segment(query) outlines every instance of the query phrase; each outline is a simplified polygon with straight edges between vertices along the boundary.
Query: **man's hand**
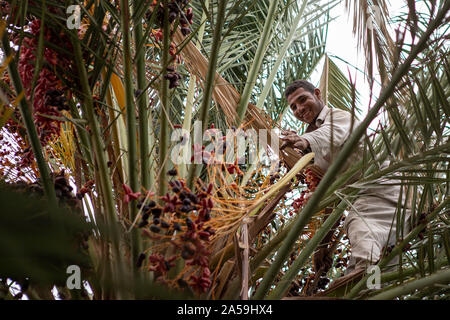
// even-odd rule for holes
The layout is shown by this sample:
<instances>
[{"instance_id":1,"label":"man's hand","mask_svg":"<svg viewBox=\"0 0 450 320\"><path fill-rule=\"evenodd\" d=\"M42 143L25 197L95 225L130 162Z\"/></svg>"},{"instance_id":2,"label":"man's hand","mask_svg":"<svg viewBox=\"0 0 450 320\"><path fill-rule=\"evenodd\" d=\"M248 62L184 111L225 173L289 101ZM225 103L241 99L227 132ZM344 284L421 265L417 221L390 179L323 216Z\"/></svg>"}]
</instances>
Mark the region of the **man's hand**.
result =
<instances>
[{"instance_id":1,"label":"man's hand","mask_svg":"<svg viewBox=\"0 0 450 320\"><path fill-rule=\"evenodd\" d=\"M332 264L332 260L331 253L328 248L321 248L314 254L313 259L313 268L315 272L319 271L321 268L324 273L326 273L331 268Z\"/></svg>"},{"instance_id":2,"label":"man's hand","mask_svg":"<svg viewBox=\"0 0 450 320\"><path fill-rule=\"evenodd\" d=\"M296 132L292 131L283 131L282 133L285 137L281 137L282 143L280 147L281 150L289 146L290 147L298 149L302 151L308 148L309 146L309 142L305 139L297 135Z\"/></svg>"}]
</instances>

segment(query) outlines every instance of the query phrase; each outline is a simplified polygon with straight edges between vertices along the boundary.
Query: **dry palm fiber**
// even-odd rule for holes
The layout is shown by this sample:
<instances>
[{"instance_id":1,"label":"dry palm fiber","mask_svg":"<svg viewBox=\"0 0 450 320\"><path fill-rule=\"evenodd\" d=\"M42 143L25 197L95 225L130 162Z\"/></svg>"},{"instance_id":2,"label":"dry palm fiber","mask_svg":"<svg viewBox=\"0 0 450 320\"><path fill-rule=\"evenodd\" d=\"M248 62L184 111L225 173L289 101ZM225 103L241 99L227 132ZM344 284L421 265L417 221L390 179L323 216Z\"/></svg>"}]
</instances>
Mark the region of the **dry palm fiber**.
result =
<instances>
[{"instance_id":1,"label":"dry palm fiber","mask_svg":"<svg viewBox=\"0 0 450 320\"><path fill-rule=\"evenodd\" d=\"M216 72L215 84L213 87L213 100L221 107L227 118L228 125L236 123L237 115L236 109L240 100L240 96L236 89ZM208 68L208 61L192 42L188 42L180 53L192 73L204 80L206 76ZM270 130L275 125L271 119L261 110L254 105L249 103L245 119L254 129L258 130L263 129ZM284 160L289 169L292 168L299 159L301 155L291 148L287 148L282 151L280 155ZM178 29L174 36L174 42L179 46L185 39L185 38ZM268 144L271 144L271 138L270 133L267 138Z\"/></svg>"}]
</instances>

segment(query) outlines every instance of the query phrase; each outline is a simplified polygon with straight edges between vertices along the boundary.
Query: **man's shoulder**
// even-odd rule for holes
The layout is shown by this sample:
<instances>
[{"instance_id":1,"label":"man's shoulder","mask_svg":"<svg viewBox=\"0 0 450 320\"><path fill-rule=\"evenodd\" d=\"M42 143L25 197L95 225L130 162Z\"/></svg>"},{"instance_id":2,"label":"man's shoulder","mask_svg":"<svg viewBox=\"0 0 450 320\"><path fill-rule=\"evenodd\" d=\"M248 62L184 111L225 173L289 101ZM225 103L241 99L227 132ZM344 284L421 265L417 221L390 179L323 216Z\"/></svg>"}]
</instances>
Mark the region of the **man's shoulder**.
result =
<instances>
[{"instance_id":1,"label":"man's shoulder","mask_svg":"<svg viewBox=\"0 0 450 320\"><path fill-rule=\"evenodd\" d=\"M334 123L339 126L345 126L349 125L353 122L353 125L359 125L360 122L355 115L352 122L352 115L349 111L336 108L329 108L329 112L328 112L323 120L323 124L328 123L328 124L333 123Z\"/></svg>"},{"instance_id":2,"label":"man's shoulder","mask_svg":"<svg viewBox=\"0 0 450 320\"><path fill-rule=\"evenodd\" d=\"M337 108L329 108L329 111L326 117L329 118L333 117L333 118L337 117L338 118L346 118L351 119L352 115L349 111Z\"/></svg>"},{"instance_id":3,"label":"man's shoulder","mask_svg":"<svg viewBox=\"0 0 450 320\"><path fill-rule=\"evenodd\" d=\"M351 116L351 111L338 108L333 108L329 107L329 109L332 113L337 114L344 114L350 116Z\"/></svg>"}]
</instances>

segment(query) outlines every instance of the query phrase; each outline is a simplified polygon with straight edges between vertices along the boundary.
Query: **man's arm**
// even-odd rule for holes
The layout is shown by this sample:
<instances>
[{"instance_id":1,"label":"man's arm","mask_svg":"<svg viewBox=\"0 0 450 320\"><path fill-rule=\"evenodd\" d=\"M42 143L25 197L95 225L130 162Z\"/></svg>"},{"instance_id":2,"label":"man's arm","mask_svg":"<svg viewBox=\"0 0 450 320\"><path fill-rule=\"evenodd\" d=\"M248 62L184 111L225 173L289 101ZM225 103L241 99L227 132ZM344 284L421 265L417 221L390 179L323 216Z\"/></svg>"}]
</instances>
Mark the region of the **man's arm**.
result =
<instances>
[{"instance_id":1,"label":"man's arm","mask_svg":"<svg viewBox=\"0 0 450 320\"><path fill-rule=\"evenodd\" d=\"M286 136L281 138L282 142L282 145L280 146L280 150L282 150L287 147L290 146L290 147L298 149L302 151L306 150L309 146L309 142L305 139L297 135L296 133L284 131L282 135Z\"/></svg>"}]
</instances>

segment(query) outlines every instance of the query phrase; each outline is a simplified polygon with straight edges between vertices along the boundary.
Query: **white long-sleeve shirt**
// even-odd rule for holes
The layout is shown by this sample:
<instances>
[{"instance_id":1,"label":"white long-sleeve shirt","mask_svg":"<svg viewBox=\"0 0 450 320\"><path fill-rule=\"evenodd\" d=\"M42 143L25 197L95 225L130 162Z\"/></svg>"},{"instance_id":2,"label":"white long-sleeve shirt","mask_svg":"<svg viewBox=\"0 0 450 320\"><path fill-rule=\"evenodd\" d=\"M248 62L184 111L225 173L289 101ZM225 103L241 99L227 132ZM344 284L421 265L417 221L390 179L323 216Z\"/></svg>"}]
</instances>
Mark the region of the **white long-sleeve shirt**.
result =
<instances>
[{"instance_id":1,"label":"white long-sleeve shirt","mask_svg":"<svg viewBox=\"0 0 450 320\"><path fill-rule=\"evenodd\" d=\"M349 271L356 267L362 267L368 263L372 263L378 259L384 246L394 244L397 224L395 216L400 194L400 186L391 184L398 181L379 178L369 187L362 187L355 201L349 209L349 213L346 218L344 226L349 237L352 248L352 256L349 267ZM305 133L301 137L308 141L312 152L315 152L314 164L320 167L325 172L341 150L343 145L354 130L361 123L356 119L352 119L351 113L338 109L334 109L324 106L316 119L315 123L309 125ZM360 143L344 166L343 170L361 158L363 152ZM404 220L408 219L411 211L407 208ZM388 166L387 160L381 167ZM404 230L408 230L407 223Z\"/></svg>"},{"instance_id":2,"label":"white long-sleeve shirt","mask_svg":"<svg viewBox=\"0 0 450 320\"><path fill-rule=\"evenodd\" d=\"M312 151L315 153L314 164L318 166L324 171L326 171L341 149L343 145L353 131L360 123L357 119L352 120L352 115L348 112L338 109L331 109L325 105L317 117L315 123L310 125L301 137L308 141ZM356 150L354 155L350 158L356 160L360 155L360 150ZM346 164L350 164L348 160Z\"/></svg>"}]
</instances>

